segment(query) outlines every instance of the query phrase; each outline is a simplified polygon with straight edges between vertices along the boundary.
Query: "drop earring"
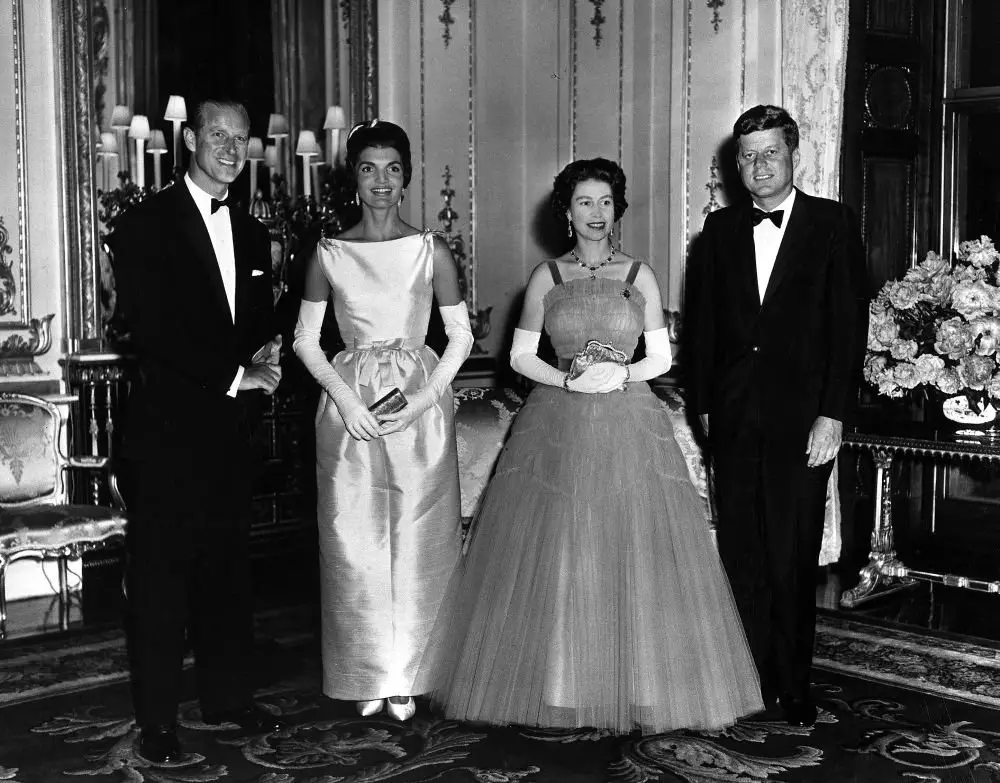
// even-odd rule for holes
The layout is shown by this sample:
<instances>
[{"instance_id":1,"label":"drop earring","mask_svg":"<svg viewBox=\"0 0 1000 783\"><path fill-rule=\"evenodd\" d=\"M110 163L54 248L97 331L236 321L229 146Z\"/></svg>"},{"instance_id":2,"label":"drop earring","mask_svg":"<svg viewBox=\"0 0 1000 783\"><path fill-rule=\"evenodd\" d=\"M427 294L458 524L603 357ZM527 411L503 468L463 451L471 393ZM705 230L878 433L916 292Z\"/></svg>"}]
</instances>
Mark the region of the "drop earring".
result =
<instances>
[{"instance_id":1,"label":"drop earring","mask_svg":"<svg viewBox=\"0 0 1000 783\"><path fill-rule=\"evenodd\" d=\"M354 201L356 205L360 206L361 203L359 195L357 191L356 192L354 197Z\"/></svg>"},{"instance_id":2,"label":"drop earring","mask_svg":"<svg viewBox=\"0 0 1000 783\"><path fill-rule=\"evenodd\" d=\"M568 221L567 228L567 236L571 238L572 238L574 234L573 226L571 222L572 221Z\"/></svg>"},{"instance_id":3,"label":"drop earring","mask_svg":"<svg viewBox=\"0 0 1000 783\"><path fill-rule=\"evenodd\" d=\"M399 202L400 206L403 202L405 198L405 189L402 189L400 197Z\"/></svg>"}]
</instances>

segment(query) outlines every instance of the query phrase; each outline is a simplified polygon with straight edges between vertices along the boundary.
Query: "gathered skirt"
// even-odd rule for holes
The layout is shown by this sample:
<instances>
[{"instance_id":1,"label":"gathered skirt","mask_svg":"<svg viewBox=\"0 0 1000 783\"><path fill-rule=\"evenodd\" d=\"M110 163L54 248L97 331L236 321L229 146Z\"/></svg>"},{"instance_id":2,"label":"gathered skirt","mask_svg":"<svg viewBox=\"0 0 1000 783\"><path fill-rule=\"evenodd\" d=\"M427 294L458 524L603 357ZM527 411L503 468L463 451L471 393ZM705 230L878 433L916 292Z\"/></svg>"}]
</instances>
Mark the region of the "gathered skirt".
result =
<instances>
[{"instance_id":1,"label":"gathered skirt","mask_svg":"<svg viewBox=\"0 0 1000 783\"><path fill-rule=\"evenodd\" d=\"M705 518L704 508L674 437L667 409L643 382L621 392L586 396L547 386L535 388L515 420L466 542L467 551L449 584L423 666L432 684L431 699L451 718L489 723L557 727L594 727L619 732L657 733L678 728L720 728L762 708L758 678L730 588Z\"/></svg>"}]
</instances>

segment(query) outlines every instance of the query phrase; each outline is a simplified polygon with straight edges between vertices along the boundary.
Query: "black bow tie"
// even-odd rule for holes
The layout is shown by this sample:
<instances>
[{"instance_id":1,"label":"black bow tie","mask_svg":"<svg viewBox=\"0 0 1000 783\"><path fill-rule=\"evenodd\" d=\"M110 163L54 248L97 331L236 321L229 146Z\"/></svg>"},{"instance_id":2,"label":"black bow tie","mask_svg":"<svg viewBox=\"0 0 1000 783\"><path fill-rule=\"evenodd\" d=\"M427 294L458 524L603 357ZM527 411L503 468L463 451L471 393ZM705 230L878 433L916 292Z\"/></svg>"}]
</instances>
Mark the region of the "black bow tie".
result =
<instances>
[{"instance_id":1,"label":"black bow tie","mask_svg":"<svg viewBox=\"0 0 1000 783\"><path fill-rule=\"evenodd\" d=\"M769 212L765 212L754 206L751 213L751 219L754 226L758 225L765 219L770 219L776 227L780 228L782 223L784 210L777 210Z\"/></svg>"},{"instance_id":2,"label":"black bow tie","mask_svg":"<svg viewBox=\"0 0 1000 783\"><path fill-rule=\"evenodd\" d=\"M211 200L211 214L214 214L220 207L227 207L232 210L237 206L238 202L236 198L230 193L224 200L220 200L213 198Z\"/></svg>"}]
</instances>

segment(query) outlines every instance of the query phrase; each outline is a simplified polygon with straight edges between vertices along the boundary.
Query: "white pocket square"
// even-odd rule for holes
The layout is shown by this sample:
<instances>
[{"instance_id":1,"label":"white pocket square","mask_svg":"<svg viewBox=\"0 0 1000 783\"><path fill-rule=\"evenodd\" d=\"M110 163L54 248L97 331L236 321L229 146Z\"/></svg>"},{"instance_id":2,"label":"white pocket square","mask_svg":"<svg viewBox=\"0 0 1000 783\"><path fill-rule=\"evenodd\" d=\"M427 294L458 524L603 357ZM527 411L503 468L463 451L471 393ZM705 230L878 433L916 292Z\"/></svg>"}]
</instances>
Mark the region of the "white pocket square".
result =
<instances>
[{"instance_id":1,"label":"white pocket square","mask_svg":"<svg viewBox=\"0 0 1000 783\"><path fill-rule=\"evenodd\" d=\"M264 271L259 269L253 269L252 272L252 277L256 277L264 275Z\"/></svg>"}]
</instances>

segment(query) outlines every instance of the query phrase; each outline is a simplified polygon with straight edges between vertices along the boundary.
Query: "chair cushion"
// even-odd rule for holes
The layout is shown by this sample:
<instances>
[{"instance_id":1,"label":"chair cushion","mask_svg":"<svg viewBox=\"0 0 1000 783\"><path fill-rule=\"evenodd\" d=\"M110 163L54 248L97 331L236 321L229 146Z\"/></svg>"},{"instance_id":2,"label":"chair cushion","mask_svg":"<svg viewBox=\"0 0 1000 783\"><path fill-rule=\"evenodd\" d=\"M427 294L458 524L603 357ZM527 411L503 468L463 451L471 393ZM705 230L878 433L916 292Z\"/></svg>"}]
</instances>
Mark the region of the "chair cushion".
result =
<instances>
[{"instance_id":1,"label":"chair cushion","mask_svg":"<svg viewBox=\"0 0 1000 783\"><path fill-rule=\"evenodd\" d=\"M51 495L59 488L60 470L56 449L58 421L45 408L20 402L0 402L0 504L23 502Z\"/></svg>"},{"instance_id":2,"label":"chair cushion","mask_svg":"<svg viewBox=\"0 0 1000 783\"><path fill-rule=\"evenodd\" d=\"M0 555L11 555L23 550L34 550L57 549L68 545L86 543L97 543L124 533L127 521L123 514L111 508L85 505L39 505L30 507L0 511Z\"/></svg>"}]
</instances>

